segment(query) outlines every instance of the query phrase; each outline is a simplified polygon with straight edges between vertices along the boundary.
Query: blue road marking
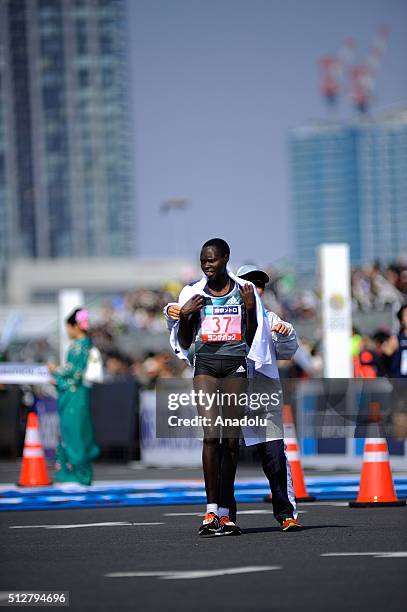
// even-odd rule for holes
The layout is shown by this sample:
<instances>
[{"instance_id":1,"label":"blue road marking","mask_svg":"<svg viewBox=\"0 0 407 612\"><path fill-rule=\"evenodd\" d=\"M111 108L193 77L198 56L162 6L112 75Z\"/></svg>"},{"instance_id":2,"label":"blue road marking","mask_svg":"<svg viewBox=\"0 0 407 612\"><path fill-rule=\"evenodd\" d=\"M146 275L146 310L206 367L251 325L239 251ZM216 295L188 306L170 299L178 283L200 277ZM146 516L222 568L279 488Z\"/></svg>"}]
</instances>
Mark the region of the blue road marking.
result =
<instances>
[{"instance_id":1,"label":"blue road marking","mask_svg":"<svg viewBox=\"0 0 407 612\"><path fill-rule=\"evenodd\" d=\"M82 508L165 505L202 504L206 501L203 482L149 481L144 483L110 483L96 484L89 487L78 487L73 490L68 490L59 486L22 489L15 486L2 486L0 492L0 511ZM308 493L318 500L356 500L359 484L358 479L353 477L341 477L321 478L314 477L306 479ZM262 502L264 496L270 492L265 480L253 479L236 483L236 498L238 502ZM407 499L407 478L394 478L397 495L400 499Z\"/></svg>"}]
</instances>

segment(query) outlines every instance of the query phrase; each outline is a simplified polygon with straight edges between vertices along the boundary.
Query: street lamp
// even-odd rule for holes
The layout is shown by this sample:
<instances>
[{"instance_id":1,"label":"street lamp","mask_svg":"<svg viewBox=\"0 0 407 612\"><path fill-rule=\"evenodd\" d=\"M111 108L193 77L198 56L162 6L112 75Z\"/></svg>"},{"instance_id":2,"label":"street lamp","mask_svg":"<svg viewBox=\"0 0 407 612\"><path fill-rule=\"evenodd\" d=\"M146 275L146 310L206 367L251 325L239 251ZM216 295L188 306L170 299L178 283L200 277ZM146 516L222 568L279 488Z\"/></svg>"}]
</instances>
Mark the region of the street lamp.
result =
<instances>
[{"instance_id":1,"label":"street lamp","mask_svg":"<svg viewBox=\"0 0 407 612\"><path fill-rule=\"evenodd\" d=\"M190 205L190 202L184 198L172 198L165 201L161 204L159 209L160 215L168 215L172 212L172 242L175 248L175 256L178 257L187 255L187 245L188 235L185 215L183 224L179 223L179 218L177 224L177 212L185 212ZM184 249L180 249L181 245L183 245Z\"/></svg>"}]
</instances>

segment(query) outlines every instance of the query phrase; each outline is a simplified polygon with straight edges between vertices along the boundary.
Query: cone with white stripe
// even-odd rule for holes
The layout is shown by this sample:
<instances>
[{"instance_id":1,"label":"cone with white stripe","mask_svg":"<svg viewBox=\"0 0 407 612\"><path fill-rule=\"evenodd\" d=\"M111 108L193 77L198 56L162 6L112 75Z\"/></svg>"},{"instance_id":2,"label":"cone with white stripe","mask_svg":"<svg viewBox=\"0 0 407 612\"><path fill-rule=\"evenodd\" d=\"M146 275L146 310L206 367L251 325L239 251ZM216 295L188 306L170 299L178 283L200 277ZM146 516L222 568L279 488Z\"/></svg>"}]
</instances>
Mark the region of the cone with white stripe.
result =
<instances>
[{"instance_id":1,"label":"cone with white stripe","mask_svg":"<svg viewBox=\"0 0 407 612\"><path fill-rule=\"evenodd\" d=\"M36 413L30 412L28 415L22 463L19 486L42 486L51 484L48 474L44 453L41 443L39 433L38 417Z\"/></svg>"},{"instance_id":2,"label":"cone with white stripe","mask_svg":"<svg viewBox=\"0 0 407 612\"><path fill-rule=\"evenodd\" d=\"M406 500L398 500L395 493L388 452L388 446L385 438L377 437L365 438L363 461L358 496L356 502L350 502L349 507L356 507L395 506L402 506L406 504Z\"/></svg>"},{"instance_id":3,"label":"cone with white stripe","mask_svg":"<svg viewBox=\"0 0 407 612\"><path fill-rule=\"evenodd\" d=\"M316 497L308 495L304 478L301 462L299 448L291 405L286 404L283 408L282 417L283 415L284 438L286 449L286 453L291 469L295 497L296 501L303 502L310 502L315 501Z\"/></svg>"}]
</instances>

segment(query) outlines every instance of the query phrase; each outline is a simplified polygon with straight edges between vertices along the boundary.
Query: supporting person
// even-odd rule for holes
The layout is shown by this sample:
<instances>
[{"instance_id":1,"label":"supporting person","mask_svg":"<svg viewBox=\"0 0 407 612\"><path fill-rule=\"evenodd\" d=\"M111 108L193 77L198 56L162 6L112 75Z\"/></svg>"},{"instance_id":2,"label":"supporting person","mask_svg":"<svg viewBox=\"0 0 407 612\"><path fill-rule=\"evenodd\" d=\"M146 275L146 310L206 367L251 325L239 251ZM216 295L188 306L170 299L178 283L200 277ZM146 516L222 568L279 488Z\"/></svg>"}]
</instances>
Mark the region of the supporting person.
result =
<instances>
[{"instance_id":1,"label":"supporting person","mask_svg":"<svg viewBox=\"0 0 407 612\"><path fill-rule=\"evenodd\" d=\"M300 529L301 526L297 519L297 512L290 466L285 451L285 446L283 436L283 427L281 417L281 401L278 408L269 415L271 428L270 439L267 435L265 441L260 441L258 437L250 441L250 435L245 433L246 444L255 443L261 460L264 473L269 481L274 515L276 519L280 524L283 531ZM265 376L257 372L252 361L248 358L249 375L256 391L267 390L274 381L279 381L279 374L276 361L291 358L298 348L298 344L295 332L292 325L283 321L273 311L266 311L271 331L271 347L274 367ZM265 272L255 266L242 266L237 272L237 276L254 284L260 297L262 296L269 278Z\"/></svg>"}]
</instances>

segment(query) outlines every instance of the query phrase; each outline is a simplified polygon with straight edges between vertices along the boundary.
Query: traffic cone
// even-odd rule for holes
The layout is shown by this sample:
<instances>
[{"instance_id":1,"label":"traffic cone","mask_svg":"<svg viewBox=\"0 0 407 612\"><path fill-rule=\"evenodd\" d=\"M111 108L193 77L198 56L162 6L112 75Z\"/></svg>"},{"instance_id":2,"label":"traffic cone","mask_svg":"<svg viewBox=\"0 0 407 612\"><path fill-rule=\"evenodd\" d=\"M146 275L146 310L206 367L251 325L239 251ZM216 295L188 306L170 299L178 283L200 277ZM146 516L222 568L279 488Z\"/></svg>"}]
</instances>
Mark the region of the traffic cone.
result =
<instances>
[{"instance_id":1,"label":"traffic cone","mask_svg":"<svg viewBox=\"0 0 407 612\"><path fill-rule=\"evenodd\" d=\"M305 483L302 469L296 432L291 406L287 404L283 406L282 416L283 415L284 438L286 446L286 453L291 469L295 499L299 502L311 502L317 499L313 496L308 495Z\"/></svg>"},{"instance_id":2,"label":"traffic cone","mask_svg":"<svg viewBox=\"0 0 407 612\"><path fill-rule=\"evenodd\" d=\"M21 486L42 486L52 484L48 476L45 458L39 435L38 419L37 414L33 412L29 412L27 422L20 479L18 485Z\"/></svg>"},{"instance_id":3,"label":"traffic cone","mask_svg":"<svg viewBox=\"0 0 407 612\"><path fill-rule=\"evenodd\" d=\"M356 502L350 502L349 507L390 506L402 506L406 504L406 500L398 500L395 494L388 452L388 447L386 439L383 435L382 426L382 418L380 410L380 403L372 401L369 405L369 410L366 428L363 461L358 496Z\"/></svg>"},{"instance_id":4,"label":"traffic cone","mask_svg":"<svg viewBox=\"0 0 407 612\"><path fill-rule=\"evenodd\" d=\"M365 439L363 461L359 489L357 500L349 503L349 507L405 506L406 500L398 500L395 493L388 452L388 447L386 439L381 437L370 437Z\"/></svg>"}]
</instances>

